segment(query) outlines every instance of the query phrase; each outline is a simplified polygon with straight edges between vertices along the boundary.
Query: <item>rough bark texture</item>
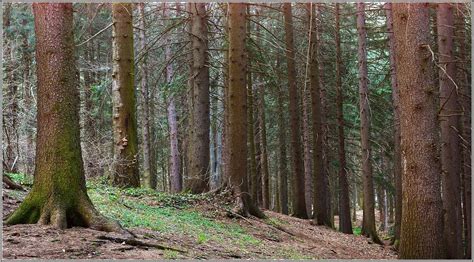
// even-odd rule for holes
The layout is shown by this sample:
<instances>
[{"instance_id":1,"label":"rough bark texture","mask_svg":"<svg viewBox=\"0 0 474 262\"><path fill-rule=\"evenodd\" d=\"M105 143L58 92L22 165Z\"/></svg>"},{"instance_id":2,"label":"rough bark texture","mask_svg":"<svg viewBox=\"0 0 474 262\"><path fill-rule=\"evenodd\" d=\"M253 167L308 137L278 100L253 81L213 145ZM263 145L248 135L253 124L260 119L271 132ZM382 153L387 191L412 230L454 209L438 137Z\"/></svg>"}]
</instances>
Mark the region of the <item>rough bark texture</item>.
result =
<instances>
[{"instance_id":1,"label":"rough bark texture","mask_svg":"<svg viewBox=\"0 0 474 262\"><path fill-rule=\"evenodd\" d=\"M210 121L209 112L210 108L209 85L208 48L208 33L206 7L206 3L191 3L190 10L192 14L191 25L191 30L192 34L191 38L193 55L191 76L193 85L192 93L193 97L192 102L190 137L188 142L190 151L188 157L188 176L184 183L185 189L193 193L202 193L208 191L209 187L209 176L210 152L209 146L210 140L209 136L210 126Z\"/></svg>"},{"instance_id":2,"label":"rough bark texture","mask_svg":"<svg viewBox=\"0 0 474 262\"><path fill-rule=\"evenodd\" d=\"M393 166L393 170L395 185L395 219L393 243L394 243L396 248L398 248L400 237L400 233L402 209L402 183L401 176L402 172L400 142L400 118L399 97L399 93L397 81L397 75L395 58L396 52L395 40L393 34L393 28L392 5L391 3L386 3L385 6L386 22L388 34L389 57L390 63L391 84L392 92L392 104L394 112L394 147Z\"/></svg>"},{"instance_id":3,"label":"rough bark texture","mask_svg":"<svg viewBox=\"0 0 474 262\"><path fill-rule=\"evenodd\" d=\"M112 5L113 30L112 35L113 62L112 87L114 149L113 178L113 185L121 187L140 187L140 179L138 169L137 128L134 86L134 67L132 13L132 4L116 3Z\"/></svg>"},{"instance_id":4,"label":"rough bark texture","mask_svg":"<svg viewBox=\"0 0 474 262\"><path fill-rule=\"evenodd\" d=\"M462 155L463 165L462 186L463 212L464 224L463 222L464 232L464 240L466 245L465 258L471 258L471 251L472 247L471 238L471 183L471 146L471 93L470 68L468 64L464 59L471 56L467 49L468 33L465 26L465 14L467 6L463 4L459 4L456 8L456 34L458 46L457 78L460 86L460 100L462 104L463 113L462 116Z\"/></svg>"},{"instance_id":5,"label":"rough bark texture","mask_svg":"<svg viewBox=\"0 0 474 262\"><path fill-rule=\"evenodd\" d=\"M461 156L460 137L461 133L460 116L462 113L462 109L458 99L458 91L453 81L456 73L456 65L454 62L454 47L453 43L454 29L454 21L453 4L445 3L439 3L437 9L437 23L439 62L440 103L440 113L439 117L441 130L441 151L443 203L444 211L444 230L446 246L446 251L447 258L463 258L462 239L461 184L460 178L462 169L461 162Z\"/></svg>"},{"instance_id":6,"label":"rough bark texture","mask_svg":"<svg viewBox=\"0 0 474 262\"><path fill-rule=\"evenodd\" d=\"M150 117L150 111L149 100L150 100L148 84L148 71L147 54L145 54L142 60L141 65L141 102L142 132L143 169L143 173L144 183L147 188L155 189L157 184L155 172L152 172L151 164L152 160L151 155ZM140 28L146 29L146 18L144 8L144 3L139 3L138 8L140 16L139 23L140 21ZM142 50L146 50L146 34L145 30L139 30L140 42L140 46Z\"/></svg>"},{"instance_id":7,"label":"rough bark texture","mask_svg":"<svg viewBox=\"0 0 474 262\"><path fill-rule=\"evenodd\" d=\"M336 4L335 18L336 20L335 38L336 44L336 100L337 112L338 134L338 145L339 167L339 175L338 179L339 185L339 230L344 233L348 234L352 234L352 226L350 214L349 183L348 185L346 166L346 156L345 147L344 128L343 105L344 99L342 85L342 59L340 35L340 23L339 4Z\"/></svg>"},{"instance_id":8,"label":"rough bark texture","mask_svg":"<svg viewBox=\"0 0 474 262\"><path fill-rule=\"evenodd\" d=\"M320 86L318 58L318 49L316 33L316 21L314 5L311 5L308 15L310 23L310 45L309 78L311 94L311 99L313 134L313 160L314 204L314 219L316 224L331 226L331 222L329 218L328 202L328 195L329 191L327 182L324 176L325 176L323 155L323 133L321 119L322 110L321 105Z\"/></svg>"},{"instance_id":9,"label":"rough bark texture","mask_svg":"<svg viewBox=\"0 0 474 262\"><path fill-rule=\"evenodd\" d=\"M396 61L397 75L400 98L400 122L401 134L403 199L399 257L404 259L431 258L444 258L443 231L443 222L441 192L441 166L439 156L439 142L436 98L438 94L431 65L431 53L427 47L430 42L429 19L429 9L428 4L414 4L398 3L392 5L394 34L397 51Z\"/></svg>"},{"instance_id":10,"label":"rough bark texture","mask_svg":"<svg viewBox=\"0 0 474 262\"><path fill-rule=\"evenodd\" d=\"M291 3L284 3L283 9L285 24L286 59L287 60L289 103L291 134L291 156L293 181L292 185L293 201L293 215L300 218L307 218L304 188L304 175L301 150L299 108L297 83L296 79L295 52L294 46L292 10Z\"/></svg>"},{"instance_id":11,"label":"rough bark texture","mask_svg":"<svg viewBox=\"0 0 474 262\"><path fill-rule=\"evenodd\" d=\"M375 201L373 179L373 174L371 158L370 131L368 78L366 41L365 14L365 3L357 3L357 21L358 43L359 84L359 98L361 129L362 169L362 176L364 193L363 216L362 234L369 237L375 242L381 243L381 242L377 235L375 224L375 214L374 210L375 206Z\"/></svg>"},{"instance_id":12,"label":"rough bark texture","mask_svg":"<svg viewBox=\"0 0 474 262\"><path fill-rule=\"evenodd\" d=\"M246 79L247 67L245 41L246 29L245 22L246 4L236 3L229 3L229 10L228 14L229 20L229 93L227 110L228 114L227 131L226 136L229 156L228 169L232 189L237 199L237 212L244 216L253 215L259 217L264 217L264 215L253 202L249 193L247 179L247 147L245 141L247 141L247 100Z\"/></svg>"},{"instance_id":13,"label":"rough bark texture","mask_svg":"<svg viewBox=\"0 0 474 262\"><path fill-rule=\"evenodd\" d=\"M84 226L107 231L123 231L117 223L107 220L98 213L87 195L80 143L79 114L79 107L78 72L75 67L73 25L73 13L72 4L52 4L42 3L33 5L35 23L37 75L38 85L38 124L35 181L32 189L23 202L6 220L6 224L37 223L45 225L50 224L58 228L63 228L75 226Z\"/></svg>"}]
</instances>

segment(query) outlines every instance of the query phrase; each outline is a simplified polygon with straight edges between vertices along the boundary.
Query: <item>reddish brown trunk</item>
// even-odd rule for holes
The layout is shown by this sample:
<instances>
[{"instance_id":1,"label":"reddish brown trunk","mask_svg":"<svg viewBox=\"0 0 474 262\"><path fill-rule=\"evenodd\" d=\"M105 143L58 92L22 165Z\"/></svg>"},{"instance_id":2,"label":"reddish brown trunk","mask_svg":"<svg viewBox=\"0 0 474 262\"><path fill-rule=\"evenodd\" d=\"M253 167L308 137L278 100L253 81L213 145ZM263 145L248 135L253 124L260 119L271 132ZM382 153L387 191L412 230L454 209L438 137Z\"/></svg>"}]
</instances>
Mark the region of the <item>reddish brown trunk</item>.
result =
<instances>
[{"instance_id":1,"label":"reddish brown trunk","mask_svg":"<svg viewBox=\"0 0 474 262\"><path fill-rule=\"evenodd\" d=\"M429 22L429 9L428 4L414 4L398 3L392 5L393 13L393 23L395 43L397 50L396 63L398 84L400 97L400 125L401 133L403 200L402 207L402 217L399 253L400 258L413 259L444 258L442 202L441 195L441 169L439 155L439 142L436 98L437 94L431 63L431 54L428 48L431 40Z\"/></svg>"},{"instance_id":2,"label":"reddish brown trunk","mask_svg":"<svg viewBox=\"0 0 474 262\"><path fill-rule=\"evenodd\" d=\"M454 62L453 48L454 25L453 5L448 3L439 3L437 9L437 24L439 60L439 67L440 103L440 115L439 117L441 129L441 149L443 204L444 208L444 230L446 246L447 258L463 258L462 241L461 185L460 177L461 171L461 150L459 137L461 129L460 120L460 116L462 109L458 99L458 92L453 81L456 73L456 65Z\"/></svg>"},{"instance_id":3,"label":"reddish brown trunk","mask_svg":"<svg viewBox=\"0 0 474 262\"><path fill-rule=\"evenodd\" d=\"M264 215L258 208L252 200L249 193L247 179L247 147L245 141L247 141L247 102L246 79L247 67L245 41L246 32L245 19L246 4L239 3L230 3L228 16L229 18L229 85L228 104L227 108L228 112L227 132L226 134L229 157L228 168L230 181L233 191L237 198L237 212L244 216L253 215L260 217L264 217Z\"/></svg>"}]
</instances>

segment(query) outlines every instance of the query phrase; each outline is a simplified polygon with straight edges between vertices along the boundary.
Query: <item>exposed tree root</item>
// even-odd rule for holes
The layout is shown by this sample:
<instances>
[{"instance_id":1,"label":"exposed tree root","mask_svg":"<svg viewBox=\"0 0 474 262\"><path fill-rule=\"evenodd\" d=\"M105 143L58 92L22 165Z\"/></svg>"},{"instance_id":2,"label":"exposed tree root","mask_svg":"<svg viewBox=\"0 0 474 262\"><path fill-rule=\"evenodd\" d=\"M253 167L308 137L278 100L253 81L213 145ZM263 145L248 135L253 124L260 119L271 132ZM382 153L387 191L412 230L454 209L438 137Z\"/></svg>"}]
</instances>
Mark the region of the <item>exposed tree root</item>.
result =
<instances>
[{"instance_id":1,"label":"exposed tree root","mask_svg":"<svg viewBox=\"0 0 474 262\"><path fill-rule=\"evenodd\" d=\"M8 187L8 188L16 190L20 190L25 191L25 189L20 185L14 182L8 175L4 174L3 175L2 180Z\"/></svg>"},{"instance_id":2,"label":"exposed tree root","mask_svg":"<svg viewBox=\"0 0 474 262\"><path fill-rule=\"evenodd\" d=\"M59 197L49 197L47 201L42 203L34 193L30 193L20 206L6 219L5 223L10 225L17 224L29 224L50 225L56 228L63 229L76 226L89 228L100 231L111 232L116 232L130 237L135 235L121 227L119 223L103 216L95 209L89 199L83 196L74 201L72 205L67 205L67 201L59 200Z\"/></svg>"},{"instance_id":3,"label":"exposed tree root","mask_svg":"<svg viewBox=\"0 0 474 262\"><path fill-rule=\"evenodd\" d=\"M105 240L109 240L118 243L124 243L128 245L135 246L140 246L156 248L162 250L169 250L176 251L182 253L186 253L186 251L175 248L169 247L162 245L143 242L133 238L123 238L110 236L102 235L97 237L98 239Z\"/></svg>"}]
</instances>

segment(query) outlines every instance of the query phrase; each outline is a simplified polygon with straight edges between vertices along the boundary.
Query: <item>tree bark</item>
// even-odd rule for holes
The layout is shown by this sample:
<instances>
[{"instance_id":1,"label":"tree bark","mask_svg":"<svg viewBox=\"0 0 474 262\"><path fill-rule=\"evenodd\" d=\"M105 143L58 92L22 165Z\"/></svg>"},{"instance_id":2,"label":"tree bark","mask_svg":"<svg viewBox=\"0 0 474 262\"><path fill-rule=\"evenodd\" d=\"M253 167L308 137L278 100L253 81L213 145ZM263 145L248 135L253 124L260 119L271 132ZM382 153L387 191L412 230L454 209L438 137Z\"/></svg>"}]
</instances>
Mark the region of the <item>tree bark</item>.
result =
<instances>
[{"instance_id":1,"label":"tree bark","mask_svg":"<svg viewBox=\"0 0 474 262\"><path fill-rule=\"evenodd\" d=\"M73 11L71 3L62 4L34 3L33 8L35 23L38 96L37 120L38 124L35 180L32 189L20 206L7 218L6 224L40 223L44 225L49 224L61 229L74 226L84 226L106 231L123 231L118 223L110 221L98 213L87 195L80 143L78 72L75 65L73 27Z\"/></svg>"},{"instance_id":2,"label":"tree bark","mask_svg":"<svg viewBox=\"0 0 474 262\"><path fill-rule=\"evenodd\" d=\"M340 34L340 13L339 4L336 3L335 19L336 19L335 39L336 43L336 100L337 112L338 134L338 145L339 167L339 225L339 230L344 233L348 234L352 234L352 226L350 214L350 209L349 186L347 178L346 163L345 141L344 132L344 126L343 103L344 99L342 85L342 56Z\"/></svg>"},{"instance_id":3,"label":"tree bark","mask_svg":"<svg viewBox=\"0 0 474 262\"><path fill-rule=\"evenodd\" d=\"M291 135L291 151L293 182L293 215L300 218L307 218L307 216L304 189L304 176L302 158L301 152L299 108L298 104L298 92L296 79L295 54L293 31L293 20L291 3L284 3L283 9L285 24L285 31L286 53L288 76L290 117Z\"/></svg>"},{"instance_id":4,"label":"tree bark","mask_svg":"<svg viewBox=\"0 0 474 262\"><path fill-rule=\"evenodd\" d=\"M210 140L209 136L210 126L210 121L209 112L210 108L209 85L208 48L208 35L206 5L205 3L192 3L190 8L192 13L191 26L191 30L192 34L191 38L193 59L192 60L192 81L193 85L192 116L192 127L190 128L189 149L190 149L188 169L188 177L185 181L184 185L185 189L193 193L202 193L209 190L209 175L210 153L209 148Z\"/></svg>"},{"instance_id":5,"label":"tree bark","mask_svg":"<svg viewBox=\"0 0 474 262\"><path fill-rule=\"evenodd\" d=\"M431 65L431 54L428 48L430 42L429 13L428 3L416 4L397 3L393 5L394 37L397 50L396 63L398 84L400 97L400 116L402 163L402 186L403 190L402 217L399 253L399 257L404 259L431 258L444 258L442 202L441 195L441 167L439 157L439 142L436 98L437 92Z\"/></svg>"},{"instance_id":6,"label":"tree bark","mask_svg":"<svg viewBox=\"0 0 474 262\"><path fill-rule=\"evenodd\" d=\"M386 22L388 34L389 57L390 63L391 84L392 92L392 104L394 112L394 146L393 169L395 185L395 215L394 236L392 240L396 248L398 248L400 237L400 233L402 209L402 168L401 161L400 140L401 142L400 133L400 118L399 97L399 93L397 79L396 60L395 62L396 50L395 41L393 33L392 3L386 3L385 8Z\"/></svg>"},{"instance_id":7,"label":"tree bark","mask_svg":"<svg viewBox=\"0 0 474 262\"><path fill-rule=\"evenodd\" d=\"M229 20L229 82L228 111L227 134L226 132L229 157L228 168L232 190L237 198L237 212L243 216L253 215L262 218L266 216L260 211L253 201L249 193L247 179L247 148L246 143L241 141L247 141L247 102L246 79L247 67L245 41L246 29L245 22L246 4L238 3L229 3L229 10L228 14Z\"/></svg>"},{"instance_id":8,"label":"tree bark","mask_svg":"<svg viewBox=\"0 0 474 262\"><path fill-rule=\"evenodd\" d=\"M453 51L454 21L453 4L447 3L440 3L437 7L437 24L439 60L439 66L443 69L439 69L440 105L440 114L439 118L441 130L441 153L442 175L442 190L444 213L444 231L446 246L446 251L447 258L452 258L459 259L463 258L462 237L461 184L460 178L461 174L461 150L459 137L461 133L460 117L462 110L458 97L458 91L453 81L456 73L456 66Z\"/></svg>"},{"instance_id":9,"label":"tree bark","mask_svg":"<svg viewBox=\"0 0 474 262\"><path fill-rule=\"evenodd\" d=\"M357 20L358 42L358 53L359 75L359 97L361 126L362 172L364 193L363 216L362 234L371 238L374 242L381 243L380 239L378 237L375 225L375 201L373 179L373 173L371 159L370 132L368 81L367 56L366 43L365 12L365 3L357 3Z\"/></svg>"},{"instance_id":10,"label":"tree bark","mask_svg":"<svg viewBox=\"0 0 474 262\"><path fill-rule=\"evenodd\" d=\"M466 63L463 59L470 56L466 47L467 45L466 40L468 34L465 25L465 17L464 13L467 7L466 5L458 3L456 17L457 21L456 26L456 34L458 46L458 59L457 68L459 83L461 90L459 93L463 112L461 119L462 121L462 160L463 164L462 185L463 212L464 226L464 238L466 245L465 258L471 258L471 249L472 245L471 240L471 174L471 107L471 97L470 70Z\"/></svg>"},{"instance_id":11,"label":"tree bark","mask_svg":"<svg viewBox=\"0 0 474 262\"><path fill-rule=\"evenodd\" d=\"M318 59L318 49L316 31L316 23L315 10L314 6L310 4L310 9L308 13L308 17L310 28L310 51L309 78L311 94L311 102L313 125L313 169L314 175L313 179L314 185L314 220L316 224L331 226L330 217L328 207L328 195L329 191L327 181L324 176L325 176L323 153L323 133L321 119L322 111L321 104L319 70Z\"/></svg>"},{"instance_id":12,"label":"tree bark","mask_svg":"<svg viewBox=\"0 0 474 262\"><path fill-rule=\"evenodd\" d=\"M116 3L112 5L113 30L112 35L113 62L112 87L113 119L114 147L113 180L113 185L121 187L140 187L140 179L138 171L137 126L134 87L134 66L133 43L132 4Z\"/></svg>"},{"instance_id":13,"label":"tree bark","mask_svg":"<svg viewBox=\"0 0 474 262\"><path fill-rule=\"evenodd\" d=\"M157 182L156 179L156 174L152 171L151 164L152 160L151 155L151 148L150 125L150 112L149 99L150 101L148 82L148 67L147 54L145 54L142 60L141 67L141 103L142 128L142 132L143 168L143 174L144 182L145 186L152 189L156 189ZM138 9L140 17L139 21L140 27L144 30L139 30L140 42L140 46L142 50L146 50L146 43L147 39L145 30L147 25L146 21L145 12L145 3L138 3Z\"/></svg>"}]
</instances>

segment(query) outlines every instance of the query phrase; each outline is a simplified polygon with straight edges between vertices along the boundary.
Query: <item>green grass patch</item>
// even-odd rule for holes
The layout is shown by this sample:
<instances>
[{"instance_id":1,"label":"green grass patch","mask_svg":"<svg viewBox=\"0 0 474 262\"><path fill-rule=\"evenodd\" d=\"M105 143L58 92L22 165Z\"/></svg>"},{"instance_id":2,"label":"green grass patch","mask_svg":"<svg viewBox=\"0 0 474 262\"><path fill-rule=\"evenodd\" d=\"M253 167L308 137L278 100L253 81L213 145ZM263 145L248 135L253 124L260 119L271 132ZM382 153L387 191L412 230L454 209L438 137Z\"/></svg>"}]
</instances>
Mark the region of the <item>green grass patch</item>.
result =
<instances>
[{"instance_id":1,"label":"green grass patch","mask_svg":"<svg viewBox=\"0 0 474 262\"><path fill-rule=\"evenodd\" d=\"M4 173L9 177L16 183L22 185L32 185L32 176L29 176L23 173Z\"/></svg>"},{"instance_id":2,"label":"green grass patch","mask_svg":"<svg viewBox=\"0 0 474 262\"><path fill-rule=\"evenodd\" d=\"M88 181L88 193L92 201L96 207L102 214L118 221L125 227L137 227L146 228L164 233L187 235L195 239L197 244L203 244L212 241L220 243L225 240L237 244L241 247L260 245L261 241L249 234L239 224L230 224L222 223L206 217L202 214L192 209L197 200L204 198L206 196L188 194L184 193L180 194L170 194L142 188L134 189L122 189L111 187L96 181Z\"/></svg>"}]
</instances>

